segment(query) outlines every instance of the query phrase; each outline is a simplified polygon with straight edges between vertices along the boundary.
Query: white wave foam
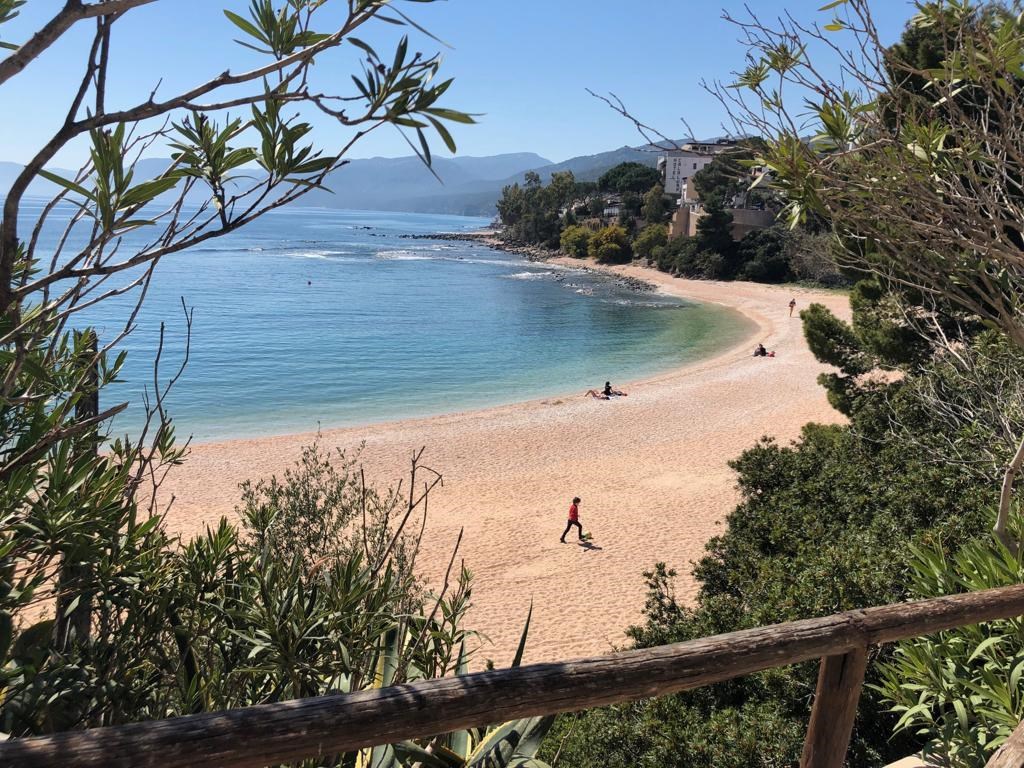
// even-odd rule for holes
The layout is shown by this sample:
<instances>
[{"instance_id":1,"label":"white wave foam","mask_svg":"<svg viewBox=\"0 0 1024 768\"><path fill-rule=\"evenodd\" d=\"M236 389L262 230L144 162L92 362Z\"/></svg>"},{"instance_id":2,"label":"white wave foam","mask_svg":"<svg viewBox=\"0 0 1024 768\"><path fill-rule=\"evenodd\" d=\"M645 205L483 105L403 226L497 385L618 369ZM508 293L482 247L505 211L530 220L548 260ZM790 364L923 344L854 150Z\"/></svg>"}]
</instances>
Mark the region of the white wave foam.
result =
<instances>
[{"instance_id":1,"label":"white wave foam","mask_svg":"<svg viewBox=\"0 0 1024 768\"><path fill-rule=\"evenodd\" d=\"M254 253L264 252L266 248L255 246L210 246L193 248L188 252L195 253L243 253L247 252Z\"/></svg>"},{"instance_id":2,"label":"white wave foam","mask_svg":"<svg viewBox=\"0 0 1024 768\"><path fill-rule=\"evenodd\" d=\"M418 253L412 249L401 249L399 250L389 250L379 251L375 256L380 259L401 261L404 260L436 260L436 257L424 254L421 249Z\"/></svg>"},{"instance_id":3,"label":"white wave foam","mask_svg":"<svg viewBox=\"0 0 1024 768\"><path fill-rule=\"evenodd\" d=\"M472 264L510 266L510 260L467 258L459 258L449 258L449 260Z\"/></svg>"},{"instance_id":4,"label":"white wave foam","mask_svg":"<svg viewBox=\"0 0 1024 768\"><path fill-rule=\"evenodd\" d=\"M320 250L298 251L291 251L283 254L292 258L319 259L325 260L337 256L341 256L353 253L352 251L340 250Z\"/></svg>"},{"instance_id":5,"label":"white wave foam","mask_svg":"<svg viewBox=\"0 0 1024 768\"><path fill-rule=\"evenodd\" d=\"M508 279L521 280L532 280L543 279L551 276L555 273L552 271L543 271L541 272L522 272L505 275L504 277Z\"/></svg>"}]
</instances>

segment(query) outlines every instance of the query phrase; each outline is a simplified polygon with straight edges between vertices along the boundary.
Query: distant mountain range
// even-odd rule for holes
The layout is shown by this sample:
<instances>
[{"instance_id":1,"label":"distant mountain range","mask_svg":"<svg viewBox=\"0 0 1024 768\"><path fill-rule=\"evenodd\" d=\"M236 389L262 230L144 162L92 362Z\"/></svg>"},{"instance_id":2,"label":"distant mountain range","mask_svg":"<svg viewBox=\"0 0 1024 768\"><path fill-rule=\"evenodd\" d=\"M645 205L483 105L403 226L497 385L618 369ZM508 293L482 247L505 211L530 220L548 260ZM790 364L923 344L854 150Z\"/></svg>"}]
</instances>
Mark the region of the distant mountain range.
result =
<instances>
[{"instance_id":1,"label":"distant mountain range","mask_svg":"<svg viewBox=\"0 0 1024 768\"><path fill-rule=\"evenodd\" d=\"M608 152L575 157L560 163L554 163L534 153L516 153L482 157L433 158L433 168L441 182L415 157L356 159L328 177L327 186L331 191L315 190L303 197L303 205L333 208L493 216L503 186L522 181L527 171L536 171L546 182L554 172L570 170L580 181L593 181L610 168L622 162L637 162L654 167L659 153L651 148L622 147ZM19 164L0 161L0 197L4 196L22 169ZM140 162L135 175L140 178L151 178L160 174L170 162L165 159L151 158ZM30 195L53 195L59 188L50 182L37 179L28 190ZM70 179L74 172L52 167L52 172Z\"/></svg>"}]
</instances>

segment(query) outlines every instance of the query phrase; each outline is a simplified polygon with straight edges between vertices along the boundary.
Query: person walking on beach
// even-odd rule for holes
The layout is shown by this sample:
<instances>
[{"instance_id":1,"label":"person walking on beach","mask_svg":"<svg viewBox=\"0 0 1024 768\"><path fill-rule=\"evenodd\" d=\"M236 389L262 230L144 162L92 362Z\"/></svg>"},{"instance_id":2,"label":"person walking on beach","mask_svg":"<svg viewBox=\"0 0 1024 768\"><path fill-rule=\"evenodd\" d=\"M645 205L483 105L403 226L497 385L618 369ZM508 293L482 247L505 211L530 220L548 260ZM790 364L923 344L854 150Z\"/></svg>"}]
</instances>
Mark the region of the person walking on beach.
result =
<instances>
[{"instance_id":1,"label":"person walking on beach","mask_svg":"<svg viewBox=\"0 0 1024 768\"><path fill-rule=\"evenodd\" d=\"M793 315L794 310L796 306L796 302L795 298L791 298L791 300L789 303L789 316L792 317Z\"/></svg>"},{"instance_id":2,"label":"person walking on beach","mask_svg":"<svg viewBox=\"0 0 1024 768\"><path fill-rule=\"evenodd\" d=\"M574 497L568 512L568 521L565 529L560 539L561 543L565 543L565 537L574 525L578 530L579 540L583 541L584 539L582 526L579 521L579 513L578 506L581 502L580 497Z\"/></svg>"}]
</instances>

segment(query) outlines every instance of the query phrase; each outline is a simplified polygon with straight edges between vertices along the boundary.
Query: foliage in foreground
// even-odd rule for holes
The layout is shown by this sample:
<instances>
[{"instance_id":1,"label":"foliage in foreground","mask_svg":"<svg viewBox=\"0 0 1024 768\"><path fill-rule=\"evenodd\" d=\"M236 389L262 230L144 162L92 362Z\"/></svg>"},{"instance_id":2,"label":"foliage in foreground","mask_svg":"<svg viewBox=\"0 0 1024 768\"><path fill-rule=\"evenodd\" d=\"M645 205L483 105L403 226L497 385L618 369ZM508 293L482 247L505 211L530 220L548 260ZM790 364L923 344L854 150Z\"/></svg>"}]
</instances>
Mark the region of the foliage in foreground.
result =
<instances>
[{"instance_id":1,"label":"foliage in foreground","mask_svg":"<svg viewBox=\"0 0 1024 768\"><path fill-rule=\"evenodd\" d=\"M548 768L547 764L535 758L542 742L555 720L555 716L539 716L515 720L489 728L472 728L430 738L377 747L363 751L358 755L357 768L420 768L427 766L434 768ZM377 683L381 687L394 685L395 660L399 655L399 644L397 639L389 647L389 655L381 659ZM531 606L511 668L520 666L527 641L532 611ZM466 674L469 668L461 651L455 674Z\"/></svg>"},{"instance_id":2,"label":"foliage in foreground","mask_svg":"<svg viewBox=\"0 0 1024 768\"><path fill-rule=\"evenodd\" d=\"M7 620L18 627L2 646L3 682L0 717L4 732L20 736L145 720L372 687L388 634L408 636L395 663L394 680L445 675L454 671L467 634L460 624L471 597L467 570L455 575L456 588L436 598L424 595L412 572L418 542L404 533L405 511L416 508L397 491L364 486L361 474L343 454L331 457L316 445L304 450L300 461L282 478L244 487L238 526L225 521L185 544L167 535L154 517L137 526L126 520L117 555L104 554L100 541L78 553L82 561L102 565L89 571L93 629L87 636L59 633L52 619L33 620L33 603L22 600L24 581L6 582L2 600ZM30 515L15 543L24 549L29 530L41 531L50 521Z\"/></svg>"},{"instance_id":3,"label":"foliage in foreground","mask_svg":"<svg viewBox=\"0 0 1024 768\"><path fill-rule=\"evenodd\" d=\"M412 576L417 544L404 530L425 501L414 476L406 494L366 486L349 461L310 448L284 480L246 486L238 525L224 523L186 542L166 530L160 484L186 454L164 405L177 376L160 369L163 326L139 434L109 440L110 419L127 406L104 401L125 359L117 345L132 331L159 262L191 246L222 237L324 185L362 136L385 125L407 133L415 152L430 165L429 132L456 151L447 124L473 122L472 116L444 106L451 80L440 79L440 56L413 52L404 35L381 55L388 36L374 33L375 47L359 38L370 26L423 28L391 1L253 0L246 15L224 11L245 48L261 56L260 66L188 85L186 91L122 93L116 109L109 109L107 81L118 78L118 33L147 1L63 4L26 45L3 38L0 86L33 66L43 50L86 27L80 62L61 76L78 85L59 126L18 173L6 195L0 223L0 732L16 738L370 687L389 631L413 638L403 649L395 680L452 672L466 632L459 625L469 600L469 573L453 573L450 589L431 599ZM118 296L127 301L120 326L112 317L101 332L87 327L82 313ZM88 147L88 160L66 179L43 170L66 146ZM22 206L29 185L42 176L60 189L46 206ZM332 122L343 138L324 148L312 141L311 112ZM172 155L166 169L147 179L137 158L165 149ZM352 78L329 64L340 49L360 51ZM0 26L17 16L18 1L0 3ZM44 231L65 232L51 251Z\"/></svg>"},{"instance_id":4,"label":"foliage in foreground","mask_svg":"<svg viewBox=\"0 0 1024 768\"><path fill-rule=\"evenodd\" d=\"M905 730L926 741L923 753L930 763L945 768L982 768L1024 717L1024 626L1019 618L969 626L899 643L891 660L883 665L878 689L900 718L896 730ZM952 556L935 547L914 552L911 594L923 598L1015 585L1024 583L1024 553L1011 551L996 538L973 541Z\"/></svg>"}]
</instances>

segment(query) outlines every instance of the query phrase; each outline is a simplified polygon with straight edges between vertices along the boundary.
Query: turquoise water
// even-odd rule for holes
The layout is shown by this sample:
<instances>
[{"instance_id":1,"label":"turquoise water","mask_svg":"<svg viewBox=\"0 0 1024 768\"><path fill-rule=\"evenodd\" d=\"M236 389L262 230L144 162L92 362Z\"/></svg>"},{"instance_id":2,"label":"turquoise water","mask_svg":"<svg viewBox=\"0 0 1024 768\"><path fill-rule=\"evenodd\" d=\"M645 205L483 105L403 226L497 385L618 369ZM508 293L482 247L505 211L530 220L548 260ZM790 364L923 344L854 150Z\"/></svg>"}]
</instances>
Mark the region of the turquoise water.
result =
<instances>
[{"instance_id":1,"label":"turquoise water","mask_svg":"<svg viewBox=\"0 0 1024 768\"><path fill-rule=\"evenodd\" d=\"M730 310L631 291L607 279L578 271L557 269L469 243L408 239L400 235L479 229L487 220L433 215L290 209L266 216L240 232L168 258L160 264L135 330L121 345L129 354L121 381L104 391L104 408L125 399L133 405L116 423L118 430L133 430L140 424L142 391L153 384L152 364L162 321L166 328L161 380L182 360L186 340L181 300L194 311L189 363L167 402L181 436L192 434L197 441L290 432L437 414L563 393L580 393L607 380L617 383L663 371L723 349L749 333L748 321ZM104 339L114 336L123 324L127 303L111 300L89 314ZM58 232L44 232L43 245L52 247Z\"/></svg>"}]
</instances>

